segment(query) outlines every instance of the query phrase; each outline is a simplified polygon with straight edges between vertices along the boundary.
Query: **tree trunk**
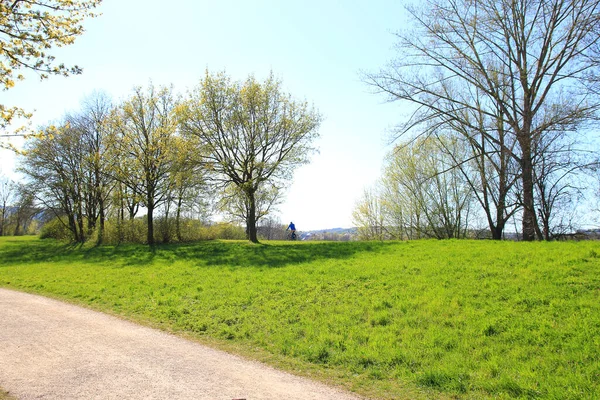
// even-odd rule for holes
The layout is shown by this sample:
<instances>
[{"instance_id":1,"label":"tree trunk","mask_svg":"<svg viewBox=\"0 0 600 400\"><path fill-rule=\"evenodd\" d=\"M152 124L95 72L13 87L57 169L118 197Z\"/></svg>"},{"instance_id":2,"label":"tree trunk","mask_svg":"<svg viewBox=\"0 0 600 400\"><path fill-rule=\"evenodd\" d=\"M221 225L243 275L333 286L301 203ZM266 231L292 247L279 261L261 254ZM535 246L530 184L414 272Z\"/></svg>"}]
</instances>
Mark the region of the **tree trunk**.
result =
<instances>
[{"instance_id":1,"label":"tree trunk","mask_svg":"<svg viewBox=\"0 0 600 400\"><path fill-rule=\"evenodd\" d=\"M181 210L183 198L179 196L177 204L176 217L176 235L178 242L182 242L181 225Z\"/></svg>"},{"instance_id":2,"label":"tree trunk","mask_svg":"<svg viewBox=\"0 0 600 400\"><path fill-rule=\"evenodd\" d=\"M147 211L148 209L147 216L147 241L148 245L152 246L155 244L154 237L154 227L153 214L155 206L154 197L154 191L151 187L147 193L146 197Z\"/></svg>"},{"instance_id":3,"label":"tree trunk","mask_svg":"<svg viewBox=\"0 0 600 400\"><path fill-rule=\"evenodd\" d=\"M84 227L84 223L83 219L81 215L79 215L77 220L78 226L78 232L79 230L78 237L78 242L80 243L84 243L86 237Z\"/></svg>"},{"instance_id":4,"label":"tree trunk","mask_svg":"<svg viewBox=\"0 0 600 400\"><path fill-rule=\"evenodd\" d=\"M165 212L164 221L162 232L162 237L163 243L169 243L171 238L170 236L169 223L169 214L170 210L169 201L167 201Z\"/></svg>"},{"instance_id":5,"label":"tree trunk","mask_svg":"<svg viewBox=\"0 0 600 400\"><path fill-rule=\"evenodd\" d=\"M154 206L153 202L149 202L148 204L147 223L147 243L152 246L154 245L154 233L153 216Z\"/></svg>"},{"instance_id":6,"label":"tree trunk","mask_svg":"<svg viewBox=\"0 0 600 400\"><path fill-rule=\"evenodd\" d=\"M501 224L496 224L498 225L493 226L491 231L493 240L502 240L503 232L504 228L504 224L500 225Z\"/></svg>"},{"instance_id":7,"label":"tree trunk","mask_svg":"<svg viewBox=\"0 0 600 400\"><path fill-rule=\"evenodd\" d=\"M69 211L68 218L68 224L69 228L73 235L73 239L76 241L78 241L77 227L74 215L70 212Z\"/></svg>"},{"instance_id":8,"label":"tree trunk","mask_svg":"<svg viewBox=\"0 0 600 400\"><path fill-rule=\"evenodd\" d=\"M519 141L522 153L521 164L522 172L523 198L522 197L523 205L522 232L524 242L525 241L531 241L535 240L536 228L536 217L534 205L534 190L533 167L531 152L531 144L529 138L520 138Z\"/></svg>"},{"instance_id":9,"label":"tree trunk","mask_svg":"<svg viewBox=\"0 0 600 400\"><path fill-rule=\"evenodd\" d=\"M99 203L99 226L97 243L102 245L104 233L105 227L105 218L104 201L101 197Z\"/></svg>"},{"instance_id":10,"label":"tree trunk","mask_svg":"<svg viewBox=\"0 0 600 400\"><path fill-rule=\"evenodd\" d=\"M4 228L6 216L6 205L5 203L2 207L2 210L0 210L0 236L3 236L4 234Z\"/></svg>"},{"instance_id":11,"label":"tree trunk","mask_svg":"<svg viewBox=\"0 0 600 400\"><path fill-rule=\"evenodd\" d=\"M75 207L76 223L77 223L76 228L77 232L76 237L77 242L81 243L85 243L85 235L83 214L83 204L82 206L83 199L75 194L72 198L76 199L76 209Z\"/></svg>"},{"instance_id":12,"label":"tree trunk","mask_svg":"<svg viewBox=\"0 0 600 400\"><path fill-rule=\"evenodd\" d=\"M255 192L248 191L247 193L249 204L249 211L246 219L247 221L247 233L249 241L253 243L259 243L257 236L256 219L256 207Z\"/></svg>"},{"instance_id":13,"label":"tree trunk","mask_svg":"<svg viewBox=\"0 0 600 400\"><path fill-rule=\"evenodd\" d=\"M119 204L120 208L118 214L118 234L119 240L118 238L119 243L123 242L124 240L124 220L125 206L123 188L121 183L119 183Z\"/></svg>"},{"instance_id":14,"label":"tree trunk","mask_svg":"<svg viewBox=\"0 0 600 400\"><path fill-rule=\"evenodd\" d=\"M87 226L87 230L86 234L88 237L92 235L93 232L96 227L96 214L97 216L96 208L95 206L86 204ZM92 200L92 196L88 196L86 203L90 203L95 200Z\"/></svg>"}]
</instances>

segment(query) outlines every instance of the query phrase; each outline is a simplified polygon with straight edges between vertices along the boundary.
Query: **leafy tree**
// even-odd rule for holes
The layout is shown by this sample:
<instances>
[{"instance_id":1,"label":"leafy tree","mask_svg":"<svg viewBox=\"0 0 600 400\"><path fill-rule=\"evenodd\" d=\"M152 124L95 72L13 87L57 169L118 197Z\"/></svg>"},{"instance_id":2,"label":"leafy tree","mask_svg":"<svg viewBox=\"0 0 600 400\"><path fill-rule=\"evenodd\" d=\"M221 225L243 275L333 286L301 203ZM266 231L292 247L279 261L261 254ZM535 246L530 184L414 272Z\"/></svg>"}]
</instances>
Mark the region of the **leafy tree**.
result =
<instances>
[{"instance_id":1,"label":"leafy tree","mask_svg":"<svg viewBox=\"0 0 600 400\"><path fill-rule=\"evenodd\" d=\"M365 190L361 198L357 203L352 215L354 225L357 226L357 231L359 240L383 240L387 238L385 234L389 227L385 226L385 218L382 205L382 199L381 195L373 190ZM396 226L402 226L401 224Z\"/></svg>"},{"instance_id":2,"label":"leafy tree","mask_svg":"<svg viewBox=\"0 0 600 400\"><path fill-rule=\"evenodd\" d=\"M249 215L251 211L251 205L248 198L243 191L234 185L229 185L222 191L220 200L217 205L218 209L231 217L235 221L239 220L244 222L248 220ZM279 187L268 185L263 187L259 187L255 194L255 219L257 226L264 217L268 216L279 203L281 199L281 193Z\"/></svg>"},{"instance_id":3,"label":"leafy tree","mask_svg":"<svg viewBox=\"0 0 600 400\"><path fill-rule=\"evenodd\" d=\"M455 138L441 137L429 137L407 142L396 146L387 159L383 175L378 190L365 192L363 200L358 203L353 215L358 227L360 237L368 239L414 239L431 237L440 239L449 238L464 238L467 233L474 195L473 191L458 169L451 167L454 159L462 157L465 150ZM448 157L448 152L452 153L454 157Z\"/></svg>"},{"instance_id":4,"label":"leafy tree","mask_svg":"<svg viewBox=\"0 0 600 400\"><path fill-rule=\"evenodd\" d=\"M169 196L169 203L173 202L176 208L175 223L175 229L177 240L183 241L182 228L182 215L187 207L201 206L199 208L206 208L204 196L207 189L207 172L200 161L202 156L189 142L178 135L175 139L173 145L173 150L175 158L174 168L171 174L171 185L172 190Z\"/></svg>"},{"instance_id":5,"label":"leafy tree","mask_svg":"<svg viewBox=\"0 0 600 400\"><path fill-rule=\"evenodd\" d=\"M129 189L142 200L142 204L147 210L147 243L153 245L155 241L154 236L154 213L157 208L169 199L173 184L172 175L175 169L175 137L177 130L177 119L175 115L176 102L172 87L155 88L152 84L145 90L139 86L135 88L130 98L116 108L111 118L111 132L109 144L113 152L111 161L113 178Z\"/></svg>"},{"instance_id":6,"label":"leafy tree","mask_svg":"<svg viewBox=\"0 0 600 400\"><path fill-rule=\"evenodd\" d=\"M600 104L597 92L598 41L600 32L598 25L599 0L566 1L562 0L539 1L521 0L430 0L410 9L416 29L398 34L400 57L379 73L368 76L367 81L394 100L404 100L416 106L414 114L401 128L401 134L419 128L423 133L452 122L485 134L486 139L499 145L496 137L481 130L469 113L460 114L459 110L475 110L495 119L501 110L502 123L517 145L513 155L520 167L523 213L522 221L523 239L534 240L536 232L534 165L534 140L553 131L575 132L585 122L595 117ZM471 129L462 129L467 134Z\"/></svg>"},{"instance_id":7,"label":"leafy tree","mask_svg":"<svg viewBox=\"0 0 600 400\"><path fill-rule=\"evenodd\" d=\"M38 73L41 79L45 79L50 75L63 75L78 74L82 72L81 68L77 66L67 66L55 62L55 57L48 53L48 49L70 45L84 32L82 23L85 18L96 16L94 9L100 4L102 0L14 0L0 2L0 85L5 90L14 86L16 81L24 79L24 75L20 74L18 70L32 70ZM31 116L20 108L0 105L0 128L5 129L15 118Z\"/></svg>"},{"instance_id":8,"label":"leafy tree","mask_svg":"<svg viewBox=\"0 0 600 400\"><path fill-rule=\"evenodd\" d=\"M306 103L293 100L290 95L283 92L280 82L271 75L262 83L250 76L245 82L234 82L223 73L212 75L207 72L205 77L181 109L181 130L186 136L196 140L196 146L206 154L204 162L215 174L215 182L223 188L233 184L245 198L244 203L247 207L246 224L249 241L258 242L256 223L258 214L257 195L265 185L282 186L281 182L291 178L294 168L308 162L308 157L312 150L312 143L317 137L321 118L317 111L310 108Z\"/></svg>"},{"instance_id":9,"label":"leafy tree","mask_svg":"<svg viewBox=\"0 0 600 400\"><path fill-rule=\"evenodd\" d=\"M384 203L394 221L402 221L409 237L414 238L426 237L445 238L460 238L465 237L469 224L469 218L472 207L473 192L459 170L452 168L454 158L464 158L465 150L460 142L453 138L444 137L432 138L423 138L397 146L390 156L384 172L383 184L386 189ZM453 153L453 158L447 155Z\"/></svg>"}]
</instances>

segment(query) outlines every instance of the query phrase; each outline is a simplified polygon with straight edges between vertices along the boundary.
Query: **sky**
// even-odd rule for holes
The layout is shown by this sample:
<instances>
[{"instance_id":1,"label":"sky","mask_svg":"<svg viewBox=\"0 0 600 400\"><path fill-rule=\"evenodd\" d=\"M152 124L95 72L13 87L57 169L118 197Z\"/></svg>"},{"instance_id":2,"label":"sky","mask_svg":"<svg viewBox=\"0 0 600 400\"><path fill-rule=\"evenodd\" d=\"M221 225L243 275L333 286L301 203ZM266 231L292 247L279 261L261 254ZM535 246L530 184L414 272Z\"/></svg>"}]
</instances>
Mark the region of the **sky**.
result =
<instances>
[{"instance_id":1,"label":"sky","mask_svg":"<svg viewBox=\"0 0 600 400\"><path fill-rule=\"evenodd\" d=\"M389 132L402 116L399 103L389 103L361 80L361 72L375 72L395 57L395 32L403 28L405 12L401 1L387 0L356 1L310 0L301 2L224 0L216 1L190 0L104 0L99 10L103 15L84 22L85 32L73 45L51 51L58 61L83 68L83 74L66 78L52 77L43 81L31 74L12 89L0 93L0 104L21 107L34 112L33 125L38 126L59 120L65 113L78 110L82 101L96 91L104 91L117 102L127 97L135 86L173 85L178 93L184 94L198 84L207 69L212 72L224 71L235 80L244 80L251 74L262 81L271 72L282 81L284 90L295 98L313 104L325 118L319 128L320 137L315 144L319 152L313 155L309 164L297 168L277 214L283 223L294 222L299 230L353 227L352 212L365 189L373 185L380 175L384 157L390 151ZM15 156L7 150L0 150L0 173L12 179L18 179ZM15 145L22 146L22 140L12 140Z\"/></svg>"}]
</instances>

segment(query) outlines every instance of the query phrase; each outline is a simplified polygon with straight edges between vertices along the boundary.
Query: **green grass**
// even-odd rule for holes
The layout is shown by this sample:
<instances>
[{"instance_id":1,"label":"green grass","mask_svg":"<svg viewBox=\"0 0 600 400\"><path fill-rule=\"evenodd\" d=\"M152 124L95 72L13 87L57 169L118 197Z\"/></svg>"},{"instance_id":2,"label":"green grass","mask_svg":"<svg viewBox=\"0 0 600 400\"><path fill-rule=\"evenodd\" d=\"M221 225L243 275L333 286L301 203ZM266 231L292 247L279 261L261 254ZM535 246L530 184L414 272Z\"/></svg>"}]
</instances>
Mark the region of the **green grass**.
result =
<instances>
[{"instance_id":1,"label":"green grass","mask_svg":"<svg viewBox=\"0 0 600 400\"><path fill-rule=\"evenodd\" d=\"M306 375L334 383L374 398L509 398L590 399L600 394L600 242L526 243L480 241L430 241L379 243L305 243L277 242L260 245L218 241L184 245L159 246L154 249L135 245L78 248L32 238L0 238L0 286L34 292L64 299L172 331Z\"/></svg>"}]
</instances>

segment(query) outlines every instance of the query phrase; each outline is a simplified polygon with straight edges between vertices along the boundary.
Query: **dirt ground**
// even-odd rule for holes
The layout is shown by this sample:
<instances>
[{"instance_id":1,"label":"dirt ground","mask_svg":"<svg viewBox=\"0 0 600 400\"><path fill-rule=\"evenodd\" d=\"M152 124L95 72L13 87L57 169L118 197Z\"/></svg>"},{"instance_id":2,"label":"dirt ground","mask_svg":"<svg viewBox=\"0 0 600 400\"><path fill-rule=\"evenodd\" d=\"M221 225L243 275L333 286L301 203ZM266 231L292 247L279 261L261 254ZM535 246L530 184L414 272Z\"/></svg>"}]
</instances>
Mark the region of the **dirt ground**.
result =
<instances>
[{"instance_id":1,"label":"dirt ground","mask_svg":"<svg viewBox=\"0 0 600 400\"><path fill-rule=\"evenodd\" d=\"M287 373L156 330L141 326L107 315L39 296L4 289L0 289L0 387L19 399L205 399L218 400L245 399L249 400L268 399L320 399L358 400L359 397Z\"/></svg>"}]
</instances>

